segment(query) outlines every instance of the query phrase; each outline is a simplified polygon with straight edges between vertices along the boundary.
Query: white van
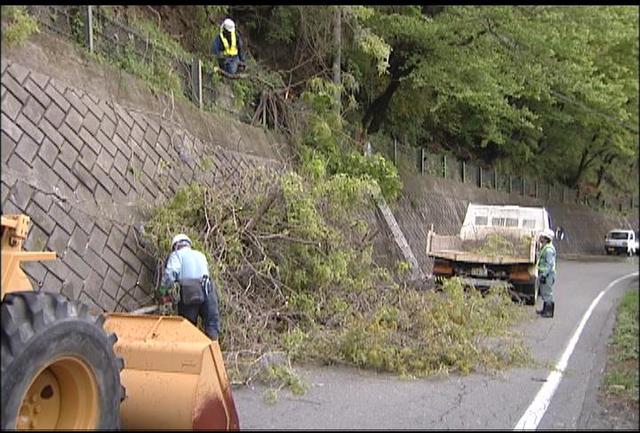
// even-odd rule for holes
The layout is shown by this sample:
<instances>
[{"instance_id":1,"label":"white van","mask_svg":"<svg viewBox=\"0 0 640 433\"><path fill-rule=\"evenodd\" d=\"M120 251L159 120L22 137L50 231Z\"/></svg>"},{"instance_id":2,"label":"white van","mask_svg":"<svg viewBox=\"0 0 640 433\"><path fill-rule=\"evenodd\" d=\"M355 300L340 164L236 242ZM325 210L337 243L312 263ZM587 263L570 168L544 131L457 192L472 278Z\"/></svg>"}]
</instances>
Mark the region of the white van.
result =
<instances>
[{"instance_id":1,"label":"white van","mask_svg":"<svg viewBox=\"0 0 640 433\"><path fill-rule=\"evenodd\" d=\"M608 232L604 239L605 246L604 244L606 254L611 254L615 253L617 254L624 253L630 256L636 254L639 247L638 244L638 240L633 230L621 229L615 229Z\"/></svg>"}]
</instances>

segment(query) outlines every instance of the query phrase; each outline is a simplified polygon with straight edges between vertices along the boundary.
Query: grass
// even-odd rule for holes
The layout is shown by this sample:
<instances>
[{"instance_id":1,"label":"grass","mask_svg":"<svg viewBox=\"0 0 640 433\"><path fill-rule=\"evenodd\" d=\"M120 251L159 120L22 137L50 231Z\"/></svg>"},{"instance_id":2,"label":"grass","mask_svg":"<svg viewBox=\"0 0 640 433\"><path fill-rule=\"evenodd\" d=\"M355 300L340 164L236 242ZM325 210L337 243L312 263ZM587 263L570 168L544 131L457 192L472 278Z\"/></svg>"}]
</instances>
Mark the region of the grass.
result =
<instances>
[{"instance_id":1,"label":"grass","mask_svg":"<svg viewBox=\"0 0 640 433\"><path fill-rule=\"evenodd\" d=\"M605 385L605 391L608 396L617 396L630 403L638 404L639 396L639 370L638 363L639 341L639 296L638 291L631 291L624 296L618 308L617 322L610 342L611 352L604 381Z\"/></svg>"},{"instance_id":2,"label":"grass","mask_svg":"<svg viewBox=\"0 0 640 433\"><path fill-rule=\"evenodd\" d=\"M3 22L6 17L9 21L5 28L3 24L2 35L2 40L9 46L18 46L23 44L28 37L35 33L39 33L40 31L37 20L28 13L24 6L2 6L2 14Z\"/></svg>"}]
</instances>

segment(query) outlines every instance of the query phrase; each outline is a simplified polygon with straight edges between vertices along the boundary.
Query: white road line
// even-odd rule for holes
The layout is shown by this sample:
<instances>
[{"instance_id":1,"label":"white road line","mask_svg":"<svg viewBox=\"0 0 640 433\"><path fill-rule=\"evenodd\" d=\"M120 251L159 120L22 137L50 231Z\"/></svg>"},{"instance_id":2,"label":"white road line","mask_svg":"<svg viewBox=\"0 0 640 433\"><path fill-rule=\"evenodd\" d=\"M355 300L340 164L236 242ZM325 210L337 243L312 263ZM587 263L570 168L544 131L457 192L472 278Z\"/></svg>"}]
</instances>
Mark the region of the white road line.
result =
<instances>
[{"instance_id":1,"label":"white road line","mask_svg":"<svg viewBox=\"0 0 640 433\"><path fill-rule=\"evenodd\" d=\"M600 300L609 289L619 282L627 278L640 275L636 272L619 278L610 283L592 302L582 319L555 368L549 375L545 383L541 388L532 402L514 428L514 430L535 430L542 419L557 388L561 380L569 359L577 343L583 329L592 312Z\"/></svg>"}]
</instances>

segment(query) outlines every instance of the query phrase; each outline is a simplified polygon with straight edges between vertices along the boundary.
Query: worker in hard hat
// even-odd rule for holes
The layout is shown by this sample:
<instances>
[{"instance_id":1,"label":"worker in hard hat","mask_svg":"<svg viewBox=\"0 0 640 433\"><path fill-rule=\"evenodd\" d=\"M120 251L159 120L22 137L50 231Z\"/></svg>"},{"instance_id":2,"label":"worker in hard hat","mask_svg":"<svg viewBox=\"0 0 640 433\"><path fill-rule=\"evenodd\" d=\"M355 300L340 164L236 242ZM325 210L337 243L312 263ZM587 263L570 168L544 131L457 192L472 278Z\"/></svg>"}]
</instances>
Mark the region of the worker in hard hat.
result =
<instances>
[{"instance_id":1,"label":"worker in hard hat","mask_svg":"<svg viewBox=\"0 0 640 433\"><path fill-rule=\"evenodd\" d=\"M179 288L178 314L184 317L196 326L198 315L202 318L205 333L209 338L217 340L219 335L219 321L218 298L216 287L209 276L208 263L206 257L202 252L192 249L192 242L186 234L178 234L172 239L171 252L167 261L160 287L160 296L165 296L171 287L177 283Z\"/></svg>"},{"instance_id":2,"label":"worker in hard hat","mask_svg":"<svg viewBox=\"0 0 640 433\"><path fill-rule=\"evenodd\" d=\"M218 60L219 67L229 74L234 75L238 73L239 69L243 69L245 64L244 53L244 45L240 34L237 30L233 20L226 18L220 26L220 31L214 40L213 45L213 51Z\"/></svg>"},{"instance_id":3,"label":"worker in hard hat","mask_svg":"<svg viewBox=\"0 0 640 433\"><path fill-rule=\"evenodd\" d=\"M550 318L554 317L554 309L553 286L555 282L556 272L556 251L553 245L554 232L549 229L544 229L539 236L539 240L542 245L537 263L540 294L543 300L543 309L537 312L543 317Z\"/></svg>"}]
</instances>

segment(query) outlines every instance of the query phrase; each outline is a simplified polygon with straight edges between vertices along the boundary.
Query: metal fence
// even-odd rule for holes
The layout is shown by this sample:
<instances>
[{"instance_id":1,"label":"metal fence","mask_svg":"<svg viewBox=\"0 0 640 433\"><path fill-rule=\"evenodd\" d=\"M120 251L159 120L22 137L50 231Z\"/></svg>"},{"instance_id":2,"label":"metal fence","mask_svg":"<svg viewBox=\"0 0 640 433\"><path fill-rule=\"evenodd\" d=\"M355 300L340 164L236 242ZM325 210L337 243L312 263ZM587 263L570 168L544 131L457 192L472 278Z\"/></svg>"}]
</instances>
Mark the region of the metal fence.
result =
<instances>
[{"instance_id":1,"label":"metal fence","mask_svg":"<svg viewBox=\"0 0 640 433\"><path fill-rule=\"evenodd\" d=\"M394 163L398 170L404 173L418 174L444 178L474 186L479 188L492 189L502 192L540 199L550 202L569 203L586 205L596 209L613 210L625 213L630 210L638 207L638 200L633 197L623 196L609 196L598 199L593 195L585 194L579 194L578 190L559 184L550 184L535 178L525 177L501 172L497 169L472 162L461 160L449 155L430 152L423 148L418 148L402 144L396 140L388 141L378 137L371 140L372 151L383 155Z\"/></svg>"},{"instance_id":2,"label":"metal fence","mask_svg":"<svg viewBox=\"0 0 640 433\"><path fill-rule=\"evenodd\" d=\"M29 13L33 16L48 30L70 39L74 39L81 43L84 33L84 20L81 15L83 11L81 6L62 6L54 5L52 6L26 6Z\"/></svg>"},{"instance_id":3,"label":"metal fence","mask_svg":"<svg viewBox=\"0 0 640 433\"><path fill-rule=\"evenodd\" d=\"M177 97L181 96L192 102L201 109L212 111L216 95L214 84L216 80L213 71L204 67L200 59L172 52L152 41L140 31L132 28L111 14L105 7L95 6L55 6L28 6L28 11L48 30L74 41L90 51L110 61L136 75L144 75L145 79Z\"/></svg>"}]
</instances>

